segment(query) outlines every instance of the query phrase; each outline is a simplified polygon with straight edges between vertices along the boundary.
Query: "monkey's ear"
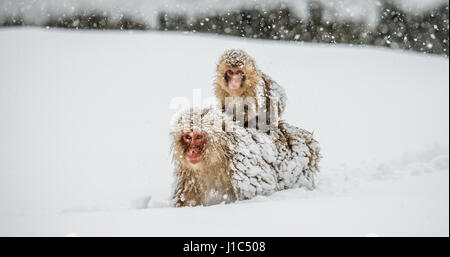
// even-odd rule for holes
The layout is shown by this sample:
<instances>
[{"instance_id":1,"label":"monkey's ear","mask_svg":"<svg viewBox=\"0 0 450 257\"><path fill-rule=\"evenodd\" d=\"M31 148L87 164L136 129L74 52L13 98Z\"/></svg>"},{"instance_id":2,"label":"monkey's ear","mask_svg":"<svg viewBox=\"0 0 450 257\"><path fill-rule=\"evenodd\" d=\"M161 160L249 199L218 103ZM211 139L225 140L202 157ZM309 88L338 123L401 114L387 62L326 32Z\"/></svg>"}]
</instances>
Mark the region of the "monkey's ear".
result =
<instances>
[{"instance_id":1,"label":"monkey's ear","mask_svg":"<svg viewBox=\"0 0 450 257\"><path fill-rule=\"evenodd\" d=\"M253 71L256 71L256 65L253 59L252 61L251 59L250 66Z\"/></svg>"}]
</instances>

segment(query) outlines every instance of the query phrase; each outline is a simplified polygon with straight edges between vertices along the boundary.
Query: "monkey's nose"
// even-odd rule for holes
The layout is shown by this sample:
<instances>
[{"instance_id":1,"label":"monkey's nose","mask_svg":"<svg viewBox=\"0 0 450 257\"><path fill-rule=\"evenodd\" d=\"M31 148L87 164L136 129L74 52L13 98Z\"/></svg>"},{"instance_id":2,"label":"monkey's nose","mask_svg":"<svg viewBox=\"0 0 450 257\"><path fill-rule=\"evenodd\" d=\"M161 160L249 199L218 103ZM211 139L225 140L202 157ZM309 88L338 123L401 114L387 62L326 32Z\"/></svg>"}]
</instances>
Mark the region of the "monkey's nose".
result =
<instances>
[{"instance_id":1,"label":"monkey's nose","mask_svg":"<svg viewBox=\"0 0 450 257\"><path fill-rule=\"evenodd\" d=\"M239 89L241 85L241 80L239 79L232 79L229 84L230 89Z\"/></svg>"},{"instance_id":2,"label":"monkey's nose","mask_svg":"<svg viewBox=\"0 0 450 257\"><path fill-rule=\"evenodd\" d=\"M189 150L189 154L193 155L197 154L200 154L201 152L200 148L196 147L191 148Z\"/></svg>"}]
</instances>

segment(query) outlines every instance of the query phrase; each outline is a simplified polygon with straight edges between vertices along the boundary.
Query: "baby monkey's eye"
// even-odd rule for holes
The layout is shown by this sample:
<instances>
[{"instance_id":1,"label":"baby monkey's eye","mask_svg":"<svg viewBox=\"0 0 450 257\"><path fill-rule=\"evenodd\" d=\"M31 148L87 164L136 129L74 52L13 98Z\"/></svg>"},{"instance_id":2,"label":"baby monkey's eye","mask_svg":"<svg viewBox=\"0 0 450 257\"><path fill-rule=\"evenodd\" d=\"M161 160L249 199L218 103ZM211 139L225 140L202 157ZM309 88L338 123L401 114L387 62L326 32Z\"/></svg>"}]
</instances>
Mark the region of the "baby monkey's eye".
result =
<instances>
[{"instance_id":1,"label":"baby monkey's eye","mask_svg":"<svg viewBox=\"0 0 450 257\"><path fill-rule=\"evenodd\" d=\"M201 135L199 135L195 138L198 140L202 139L204 137Z\"/></svg>"},{"instance_id":2,"label":"baby monkey's eye","mask_svg":"<svg viewBox=\"0 0 450 257\"><path fill-rule=\"evenodd\" d=\"M229 70L227 70L226 73L227 75L232 76L234 74L233 71Z\"/></svg>"},{"instance_id":3,"label":"baby monkey's eye","mask_svg":"<svg viewBox=\"0 0 450 257\"><path fill-rule=\"evenodd\" d=\"M193 138L191 136L187 135L186 138L187 140L191 140Z\"/></svg>"}]
</instances>

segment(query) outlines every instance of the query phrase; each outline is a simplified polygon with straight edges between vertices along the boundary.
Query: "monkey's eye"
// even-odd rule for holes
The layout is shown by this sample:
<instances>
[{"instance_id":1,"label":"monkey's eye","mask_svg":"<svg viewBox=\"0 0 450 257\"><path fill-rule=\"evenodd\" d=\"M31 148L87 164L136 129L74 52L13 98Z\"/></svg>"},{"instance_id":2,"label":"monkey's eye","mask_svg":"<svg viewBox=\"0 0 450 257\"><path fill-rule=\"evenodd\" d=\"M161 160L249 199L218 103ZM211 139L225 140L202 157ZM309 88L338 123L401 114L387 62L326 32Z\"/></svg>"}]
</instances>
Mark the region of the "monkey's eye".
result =
<instances>
[{"instance_id":1,"label":"monkey's eye","mask_svg":"<svg viewBox=\"0 0 450 257\"><path fill-rule=\"evenodd\" d=\"M240 70L239 70L235 73L243 76L244 76L244 72Z\"/></svg>"},{"instance_id":2,"label":"monkey's eye","mask_svg":"<svg viewBox=\"0 0 450 257\"><path fill-rule=\"evenodd\" d=\"M197 135L196 139L199 140L203 138L203 136L201 135Z\"/></svg>"},{"instance_id":3,"label":"monkey's eye","mask_svg":"<svg viewBox=\"0 0 450 257\"><path fill-rule=\"evenodd\" d=\"M187 136L185 137L187 140L191 140L193 138L189 135L185 135Z\"/></svg>"},{"instance_id":4,"label":"monkey's eye","mask_svg":"<svg viewBox=\"0 0 450 257\"><path fill-rule=\"evenodd\" d=\"M232 76L234 74L233 71L229 70L227 70L226 73L228 76Z\"/></svg>"}]
</instances>

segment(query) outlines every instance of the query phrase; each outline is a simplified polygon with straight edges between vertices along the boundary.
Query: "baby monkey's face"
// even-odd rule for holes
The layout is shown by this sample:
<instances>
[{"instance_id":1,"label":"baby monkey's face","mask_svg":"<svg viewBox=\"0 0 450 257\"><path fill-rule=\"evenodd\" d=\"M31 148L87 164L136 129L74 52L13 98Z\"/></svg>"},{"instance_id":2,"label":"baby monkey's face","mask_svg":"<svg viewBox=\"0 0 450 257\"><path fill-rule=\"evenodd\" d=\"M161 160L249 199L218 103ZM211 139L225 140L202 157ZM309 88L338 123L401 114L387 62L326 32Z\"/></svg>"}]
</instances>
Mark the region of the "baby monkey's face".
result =
<instances>
[{"instance_id":1,"label":"baby monkey's face","mask_svg":"<svg viewBox=\"0 0 450 257\"><path fill-rule=\"evenodd\" d=\"M241 88L243 83L245 79L245 75L244 71L240 68L229 68L226 72L225 74L225 78L227 82L228 86L229 89L233 90L237 90Z\"/></svg>"}]
</instances>

